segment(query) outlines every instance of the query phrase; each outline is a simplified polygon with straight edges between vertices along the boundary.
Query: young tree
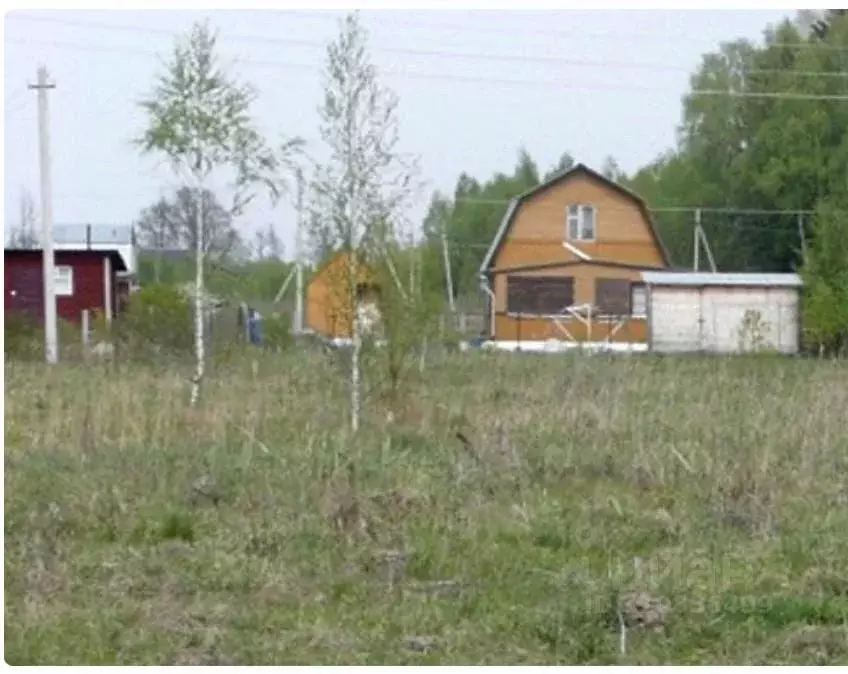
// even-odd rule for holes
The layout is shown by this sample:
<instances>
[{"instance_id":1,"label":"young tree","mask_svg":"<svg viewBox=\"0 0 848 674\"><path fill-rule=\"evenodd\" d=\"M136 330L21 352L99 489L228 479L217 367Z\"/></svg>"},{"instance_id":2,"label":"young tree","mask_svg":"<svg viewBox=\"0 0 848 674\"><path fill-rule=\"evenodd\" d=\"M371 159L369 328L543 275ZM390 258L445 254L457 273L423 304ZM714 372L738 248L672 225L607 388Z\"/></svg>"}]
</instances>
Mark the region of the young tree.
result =
<instances>
[{"instance_id":1,"label":"young tree","mask_svg":"<svg viewBox=\"0 0 848 674\"><path fill-rule=\"evenodd\" d=\"M36 221L34 204L31 194L25 189L21 191L20 202L20 223L17 230L13 230L10 236L9 243L11 247L25 249L30 249L38 247L39 242L39 238L36 232Z\"/></svg>"},{"instance_id":2,"label":"young tree","mask_svg":"<svg viewBox=\"0 0 848 674\"><path fill-rule=\"evenodd\" d=\"M841 203L824 201L818 205L814 226L814 236L804 266L801 271L805 287L804 322L810 340L819 347L820 352L832 354L845 354L848 349L848 226L845 219L847 209L841 206L848 203L848 198Z\"/></svg>"},{"instance_id":3,"label":"young tree","mask_svg":"<svg viewBox=\"0 0 848 674\"><path fill-rule=\"evenodd\" d=\"M350 370L350 419L352 432L358 431L361 402L361 340L357 290L358 265L383 259L390 243L394 242L415 188L413 182L418 172L417 160L406 157L398 150L397 96L380 84L367 50L367 34L355 12L345 17L338 38L327 47L324 100L319 109L321 121L320 133L328 154L327 163L317 165L311 186L311 235L316 247L326 249L328 244L349 254L347 293L352 312L351 321L352 343Z\"/></svg>"},{"instance_id":4,"label":"young tree","mask_svg":"<svg viewBox=\"0 0 848 674\"><path fill-rule=\"evenodd\" d=\"M162 197L155 203L142 211L136 223L136 230L139 242L146 247L158 249L179 249L196 250L198 243L198 196L196 188L183 187L176 191L172 199ZM212 190L204 189L202 197L202 228L202 244L204 254L219 257L224 257L236 248L240 241L240 237L234 226L232 213L219 202Z\"/></svg>"},{"instance_id":5,"label":"young tree","mask_svg":"<svg viewBox=\"0 0 848 674\"><path fill-rule=\"evenodd\" d=\"M192 406L197 403L204 374L204 236L203 195L208 181L215 171L228 173L233 191L232 215L237 215L254 196L257 185L265 185L275 199L281 186L279 178L280 157L268 146L252 120L250 110L256 94L253 88L229 76L219 64L216 52L216 35L206 23L196 23L188 35L177 41L171 59L149 98L140 103L148 117L147 128L137 142L143 153L161 153L169 159L175 172L197 195L195 251L196 263L194 317L196 367L191 394ZM298 146L298 141L292 141L282 148L289 152Z\"/></svg>"}]
</instances>

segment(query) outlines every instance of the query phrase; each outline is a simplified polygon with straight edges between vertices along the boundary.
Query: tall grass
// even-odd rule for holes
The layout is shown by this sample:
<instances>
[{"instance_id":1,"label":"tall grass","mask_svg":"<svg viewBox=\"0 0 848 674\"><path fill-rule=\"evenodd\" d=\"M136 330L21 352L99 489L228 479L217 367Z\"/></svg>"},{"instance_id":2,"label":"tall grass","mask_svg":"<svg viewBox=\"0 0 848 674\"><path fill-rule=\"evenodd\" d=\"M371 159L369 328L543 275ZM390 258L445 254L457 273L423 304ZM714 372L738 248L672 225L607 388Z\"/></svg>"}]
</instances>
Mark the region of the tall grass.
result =
<instances>
[{"instance_id":1,"label":"tall grass","mask_svg":"<svg viewBox=\"0 0 848 674\"><path fill-rule=\"evenodd\" d=\"M388 400L372 381L363 429L354 440L347 431L345 383L334 356L296 351L228 364L208 379L200 409L188 408L188 370L6 363L5 459L6 660L16 664L248 664L844 663L848 662L848 367L845 363L771 358L693 359L543 357L480 353L438 357L408 382L400 400ZM643 605L663 606L650 630Z\"/></svg>"}]
</instances>

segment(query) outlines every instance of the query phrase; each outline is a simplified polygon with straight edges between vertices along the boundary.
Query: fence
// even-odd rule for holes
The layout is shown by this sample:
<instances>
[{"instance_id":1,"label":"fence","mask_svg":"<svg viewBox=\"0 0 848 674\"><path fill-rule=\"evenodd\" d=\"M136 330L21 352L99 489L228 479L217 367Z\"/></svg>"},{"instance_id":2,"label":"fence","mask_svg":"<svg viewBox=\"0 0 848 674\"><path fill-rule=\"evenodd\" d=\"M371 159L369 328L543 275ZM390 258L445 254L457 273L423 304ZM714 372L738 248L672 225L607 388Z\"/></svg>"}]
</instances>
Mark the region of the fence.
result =
<instances>
[{"instance_id":1,"label":"fence","mask_svg":"<svg viewBox=\"0 0 848 674\"><path fill-rule=\"evenodd\" d=\"M485 329L485 314L474 312L458 312L445 314L440 317L439 324L440 332L443 336L451 332L456 333L463 337L467 337L480 334Z\"/></svg>"}]
</instances>

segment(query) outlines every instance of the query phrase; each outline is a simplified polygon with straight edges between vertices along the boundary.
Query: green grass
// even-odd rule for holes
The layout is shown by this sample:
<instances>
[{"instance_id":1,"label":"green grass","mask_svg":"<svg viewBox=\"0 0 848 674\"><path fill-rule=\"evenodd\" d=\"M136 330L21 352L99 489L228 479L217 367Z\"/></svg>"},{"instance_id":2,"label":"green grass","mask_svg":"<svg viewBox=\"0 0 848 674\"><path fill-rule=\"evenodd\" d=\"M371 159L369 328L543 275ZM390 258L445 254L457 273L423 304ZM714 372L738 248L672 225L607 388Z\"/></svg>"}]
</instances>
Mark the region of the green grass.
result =
<instances>
[{"instance_id":1,"label":"green grass","mask_svg":"<svg viewBox=\"0 0 848 674\"><path fill-rule=\"evenodd\" d=\"M5 488L5 658L11 664L763 664L848 664L848 363L770 358L708 359L534 357L476 353L433 357L422 375L415 371L391 411L375 384L366 391L364 429L352 440L346 428L346 389L337 358L294 352L218 367L207 381L200 410L187 408L189 367L157 371L127 364L118 369L6 363ZM662 602L669 610L658 630L628 629L622 653L618 610L634 591ZM389 583L386 551L406 553ZM357 503L359 515L337 528L343 504ZM357 466L354 484L348 485L347 461Z\"/></svg>"}]
</instances>

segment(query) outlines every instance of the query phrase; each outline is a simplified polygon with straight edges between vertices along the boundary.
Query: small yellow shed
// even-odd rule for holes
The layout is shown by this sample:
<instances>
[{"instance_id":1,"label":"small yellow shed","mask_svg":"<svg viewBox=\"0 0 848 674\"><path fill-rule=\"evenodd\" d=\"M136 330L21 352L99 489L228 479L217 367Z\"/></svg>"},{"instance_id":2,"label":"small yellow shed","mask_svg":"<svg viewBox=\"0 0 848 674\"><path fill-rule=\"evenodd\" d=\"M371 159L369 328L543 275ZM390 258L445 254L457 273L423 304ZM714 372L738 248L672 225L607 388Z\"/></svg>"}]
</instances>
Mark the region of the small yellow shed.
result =
<instances>
[{"instance_id":1,"label":"small yellow shed","mask_svg":"<svg viewBox=\"0 0 848 674\"><path fill-rule=\"evenodd\" d=\"M349 339L352 335L352 306L350 288L350 254L344 252L338 254L319 270L306 289L306 326L315 333L330 339ZM373 306L378 289L372 273L365 264L356 264L356 292L360 308Z\"/></svg>"}]
</instances>

